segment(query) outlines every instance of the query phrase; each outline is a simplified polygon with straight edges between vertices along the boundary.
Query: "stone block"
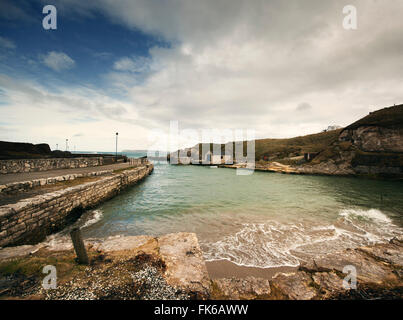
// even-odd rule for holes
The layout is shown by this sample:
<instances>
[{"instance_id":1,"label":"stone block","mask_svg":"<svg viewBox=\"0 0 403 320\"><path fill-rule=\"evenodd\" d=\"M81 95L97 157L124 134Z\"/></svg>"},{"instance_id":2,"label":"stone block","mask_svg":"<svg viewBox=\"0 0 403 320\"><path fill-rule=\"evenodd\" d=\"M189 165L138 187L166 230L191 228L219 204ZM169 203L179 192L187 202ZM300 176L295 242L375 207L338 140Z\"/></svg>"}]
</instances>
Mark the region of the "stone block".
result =
<instances>
[{"instance_id":1,"label":"stone block","mask_svg":"<svg viewBox=\"0 0 403 320\"><path fill-rule=\"evenodd\" d=\"M193 233L185 233L168 234L158 238L158 243L160 247L160 253L166 264L166 269L165 276L168 284L181 288L187 291L197 292L202 296L208 296L210 289L210 281L207 270L199 244L196 235Z\"/></svg>"},{"instance_id":2,"label":"stone block","mask_svg":"<svg viewBox=\"0 0 403 320\"><path fill-rule=\"evenodd\" d=\"M260 278L248 277L244 279L233 278L227 279L228 278L214 280L214 283L222 296L226 299L247 300L254 299L263 299L268 297L271 293L270 284L269 280Z\"/></svg>"},{"instance_id":3,"label":"stone block","mask_svg":"<svg viewBox=\"0 0 403 320\"><path fill-rule=\"evenodd\" d=\"M312 285L312 280L308 273L301 271L298 272L290 273L282 273L276 274L272 281L272 285L289 299L294 300L310 300L314 298L317 294L315 290Z\"/></svg>"}]
</instances>

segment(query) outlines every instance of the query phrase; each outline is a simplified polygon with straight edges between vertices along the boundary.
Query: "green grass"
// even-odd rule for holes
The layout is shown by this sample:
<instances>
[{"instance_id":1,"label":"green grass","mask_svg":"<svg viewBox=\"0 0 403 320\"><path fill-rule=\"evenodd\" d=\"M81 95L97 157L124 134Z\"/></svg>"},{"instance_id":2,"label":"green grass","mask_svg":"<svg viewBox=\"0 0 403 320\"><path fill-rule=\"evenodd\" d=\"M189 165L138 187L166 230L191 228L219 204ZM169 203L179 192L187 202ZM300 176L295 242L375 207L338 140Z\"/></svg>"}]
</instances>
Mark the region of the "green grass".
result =
<instances>
[{"instance_id":1,"label":"green grass","mask_svg":"<svg viewBox=\"0 0 403 320\"><path fill-rule=\"evenodd\" d=\"M343 129L330 131L287 139L259 139L255 141L255 160L258 161L264 158L265 156L272 160L283 162L293 162L286 158L302 155L307 152L320 153L312 162L313 164L337 157L341 151L353 151L355 148L351 146L351 142L338 142L338 138ZM372 125L388 127L403 127L403 105L398 105L373 112L344 129L355 129L360 126L368 125ZM247 148L247 142L244 140L243 145L244 156L246 156ZM194 147L199 147L199 154L202 154L202 148L200 143ZM224 155L225 145L221 145L222 154ZM210 144L210 149L213 153L213 144Z\"/></svg>"},{"instance_id":2,"label":"green grass","mask_svg":"<svg viewBox=\"0 0 403 320\"><path fill-rule=\"evenodd\" d=\"M403 105L391 106L393 107L384 108L374 112L346 127L346 129L355 129L360 126L369 126L374 125L379 126L386 127L390 126L403 127Z\"/></svg>"},{"instance_id":3,"label":"green grass","mask_svg":"<svg viewBox=\"0 0 403 320\"><path fill-rule=\"evenodd\" d=\"M256 140L255 147L256 159L260 159L265 156L271 157L274 154L278 154L278 158L288 157L292 153L298 155L302 155L307 152L319 152L323 150L332 143L336 141L342 129L330 131L287 139L264 139Z\"/></svg>"},{"instance_id":4,"label":"green grass","mask_svg":"<svg viewBox=\"0 0 403 320\"><path fill-rule=\"evenodd\" d=\"M265 156L270 157L275 157L275 159L280 159L288 157L291 153L294 156L302 155L307 152L319 152L323 150L338 139L338 137L342 129L326 132L286 139L261 139L255 140L255 159L258 161L264 158ZM243 145L244 156L246 156L247 148L247 142L244 140ZM224 154L225 145L221 145L221 149ZM202 148L199 143L199 151L201 155ZM210 150L213 151L213 144L210 144ZM236 149L233 147L234 153Z\"/></svg>"}]
</instances>

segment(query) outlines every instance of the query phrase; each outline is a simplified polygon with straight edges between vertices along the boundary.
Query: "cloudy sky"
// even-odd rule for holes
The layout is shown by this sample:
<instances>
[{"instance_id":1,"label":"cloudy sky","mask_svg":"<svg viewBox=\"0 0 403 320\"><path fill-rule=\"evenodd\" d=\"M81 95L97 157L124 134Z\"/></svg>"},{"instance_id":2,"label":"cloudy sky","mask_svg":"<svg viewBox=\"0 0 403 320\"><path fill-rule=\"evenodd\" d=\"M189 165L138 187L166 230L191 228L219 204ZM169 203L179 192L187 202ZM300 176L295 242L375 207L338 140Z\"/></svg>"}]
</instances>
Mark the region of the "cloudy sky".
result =
<instances>
[{"instance_id":1,"label":"cloudy sky","mask_svg":"<svg viewBox=\"0 0 403 320\"><path fill-rule=\"evenodd\" d=\"M149 134L157 129L167 132L171 120L178 120L180 129L254 129L258 138L281 138L319 132L330 125L347 125L374 110L403 102L403 18L403 0L381 0L345 1L301 0L94 0L32 1L0 0L0 141L48 142L52 148L63 145L66 138L70 140L70 149L114 151L114 132L119 131L119 149L147 149L153 142ZM51 3L57 7L57 30L45 30L42 26L42 7ZM345 5L355 5L358 15L358 30L344 30L343 23Z\"/></svg>"}]
</instances>

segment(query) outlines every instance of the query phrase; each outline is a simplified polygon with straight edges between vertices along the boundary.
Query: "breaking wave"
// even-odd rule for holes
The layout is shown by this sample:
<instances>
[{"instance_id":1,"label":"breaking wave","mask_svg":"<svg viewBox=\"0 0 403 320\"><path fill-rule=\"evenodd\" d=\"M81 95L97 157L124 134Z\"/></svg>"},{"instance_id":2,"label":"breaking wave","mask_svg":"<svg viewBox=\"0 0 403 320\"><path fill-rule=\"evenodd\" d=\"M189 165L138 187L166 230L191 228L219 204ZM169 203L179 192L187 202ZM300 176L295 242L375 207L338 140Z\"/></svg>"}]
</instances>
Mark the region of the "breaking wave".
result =
<instances>
[{"instance_id":1,"label":"breaking wave","mask_svg":"<svg viewBox=\"0 0 403 320\"><path fill-rule=\"evenodd\" d=\"M101 220L103 216L103 212L100 210L93 210L92 213L93 213L92 218L88 219L82 226L82 228L84 228L89 227L89 226L94 224Z\"/></svg>"},{"instance_id":2,"label":"breaking wave","mask_svg":"<svg viewBox=\"0 0 403 320\"><path fill-rule=\"evenodd\" d=\"M299 223L282 223L275 221L268 221L260 224L250 223L243 224L240 230L234 234L226 236L218 241L201 243L206 261L221 260L228 260L242 266L259 267L263 268L285 266L298 266L300 262L325 253L336 252L341 250L390 240L392 238L403 234L403 230L392 223L391 219L379 210L375 209L364 210L358 209L345 209L340 211L338 218L333 224L326 225L322 224L316 224L310 221L303 221Z\"/></svg>"},{"instance_id":3,"label":"breaking wave","mask_svg":"<svg viewBox=\"0 0 403 320\"><path fill-rule=\"evenodd\" d=\"M363 210L359 209L346 209L341 211L339 215L343 217L350 218L358 218L356 217L363 218L369 220L374 220L379 222L386 223L388 224L392 222L390 218L389 218L383 213L380 210L376 209Z\"/></svg>"},{"instance_id":4,"label":"breaking wave","mask_svg":"<svg viewBox=\"0 0 403 320\"><path fill-rule=\"evenodd\" d=\"M75 227L79 227L82 229L86 228L98 222L103 218L103 214L102 210L92 210L90 211L86 211L76 222L69 226L68 226L59 232L48 236L43 243L45 245L48 247L53 248L53 250L66 250L72 247L71 239L69 234L71 230Z\"/></svg>"}]
</instances>

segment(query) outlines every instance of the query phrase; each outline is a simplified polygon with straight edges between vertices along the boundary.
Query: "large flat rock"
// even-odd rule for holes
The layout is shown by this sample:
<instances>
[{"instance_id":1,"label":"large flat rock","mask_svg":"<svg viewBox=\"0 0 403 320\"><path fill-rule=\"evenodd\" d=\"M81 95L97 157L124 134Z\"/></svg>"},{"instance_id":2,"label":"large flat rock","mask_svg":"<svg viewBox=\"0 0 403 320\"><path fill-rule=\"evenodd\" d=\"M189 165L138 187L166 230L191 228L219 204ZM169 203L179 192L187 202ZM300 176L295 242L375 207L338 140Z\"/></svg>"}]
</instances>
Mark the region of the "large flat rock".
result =
<instances>
[{"instance_id":1,"label":"large flat rock","mask_svg":"<svg viewBox=\"0 0 403 320\"><path fill-rule=\"evenodd\" d=\"M210 290L210 280L202 253L195 233L183 233L168 234L158 238L159 252L166 265L165 279L167 279L167 283L171 285L193 293L199 298L208 297Z\"/></svg>"},{"instance_id":2,"label":"large flat rock","mask_svg":"<svg viewBox=\"0 0 403 320\"><path fill-rule=\"evenodd\" d=\"M254 299L264 299L269 297L271 293L270 285L270 281L267 279L251 277L248 277L243 279L233 278L227 278L215 279L213 283L219 299L243 299L247 300Z\"/></svg>"},{"instance_id":3,"label":"large flat rock","mask_svg":"<svg viewBox=\"0 0 403 320\"><path fill-rule=\"evenodd\" d=\"M396 281L397 279L390 265L381 261L378 261L360 250L361 249L349 249L337 253L325 255L308 261L308 262L301 264L301 269L315 272L320 271L324 272L333 271L343 274L343 271L346 266L355 266L357 273L357 279L363 281L363 282L379 284L391 281Z\"/></svg>"},{"instance_id":4,"label":"large flat rock","mask_svg":"<svg viewBox=\"0 0 403 320\"><path fill-rule=\"evenodd\" d=\"M150 236L140 235L142 236L135 236L115 237L111 237L105 240L90 240L85 242L92 244L94 248L107 252L117 251L124 250L134 250L139 248L143 246L148 242L156 238Z\"/></svg>"},{"instance_id":5,"label":"large flat rock","mask_svg":"<svg viewBox=\"0 0 403 320\"><path fill-rule=\"evenodd\" d=\"M319 272L312 274L312 278L317 289L321 299L325 299L329 298L334 295L345 290L343 287L343 280L334 272Z\"/></svg>"},{"instance_id":6,"label":"large flat rock","mask_svg":"<svg viewBox=\"0 0 403 320\"><path fill-rule=\"evenodd\" d=\"M403 251L401 246L391 243L387 244L378 244L373 246L363 247L359 248L358 250L372 257L376 260L383 261L395 265L399 267L403 267Z\"/></svg>"},{"instance_id":7,"label":"large flat rock","mask_svg":"<svg viewBox=\"0 0 403 320\"><path fill-rule=\"evenodd\" d=\"M290 273L279 273L273 278L272 283L272 287L281 292L287 299L296 300L310 300L314 298L317 294L317 293L312 284L313 283L312 279L309 274L302 271Z\"/></svg>"},{"instance_id":8,"label":"large flat rock","mask_svg":"<svg viewBox=\"0 0 403 320\"><path fill-rule=\"evenodd\" d=\"M205 299L210 296L210 289L211 285L204 259L195 233L177 233L173 234L168 234L160 237L146 236L123 236L112 237L105 239L88 239L84 241L88 251L106 254L111 261L123 261L127 260L128 265L123 264L120 268L127 269L128 273L133 266L131 264L138 256L140 260L146 256L154 258L148 258L157 261L162 261L163 266L161 275L168 285L178 292L186 293L190 298ZM71 252L72 248L71 242L65 240L60 242L48 242L33 246L22 246L10 248L5 248L0 251L0 258L7 259L22 256L28 256L32 253L42 248L51 252L58 252L62 253ZM154 280L158 278L154 275ZM107 268L107 264L103 267Z\"/></svg>"},{"instance_id":9,"label":"large flat rock","mask_svg":"<svg viewBox=\"0 0 403 320\"><path fill-rule=\"evenodd\" d=\"M148 254L154 254L158 253L166 265L164 276L168 284L184 291L189 292L198 298L204 298L208 297L210 290L210 281L203 256L195 233L175 233L165 235L160 237L144 236L136 236L116 237L97 242L95 241L87 241L95 248L107 252L128 250L133 251L141 251Z\"/></svg>"},{"instance_id":10,"label":"large flat rock","mask_svg":"<svg viewBox=\"0 0 403 320\"><path fill-rule=\"evenodd\" d=\"M29 255L31 252L35 252L39 247L40 246L28 245L21 245L23 246L12 247L8 247L0 249L0 261L12 258L20 257Z\"/></svg>"}]
</instances>

